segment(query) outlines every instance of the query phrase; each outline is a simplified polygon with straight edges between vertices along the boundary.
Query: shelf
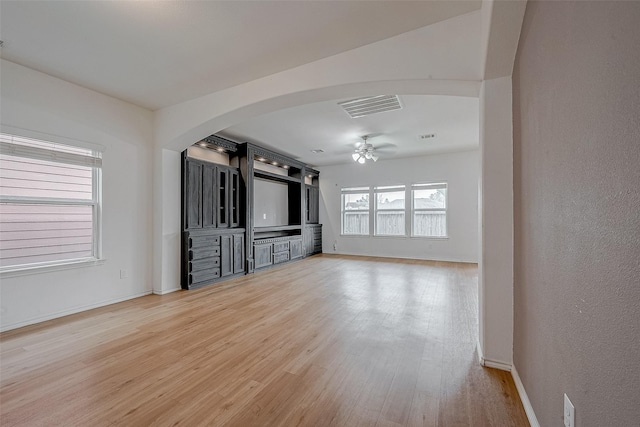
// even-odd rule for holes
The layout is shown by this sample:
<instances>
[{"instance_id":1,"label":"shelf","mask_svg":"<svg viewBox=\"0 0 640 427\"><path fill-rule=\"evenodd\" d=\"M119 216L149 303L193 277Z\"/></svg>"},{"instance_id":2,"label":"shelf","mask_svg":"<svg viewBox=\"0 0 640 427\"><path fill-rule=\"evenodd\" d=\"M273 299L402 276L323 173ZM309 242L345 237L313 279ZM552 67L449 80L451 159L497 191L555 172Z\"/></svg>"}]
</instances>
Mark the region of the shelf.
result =
<instances>
[{"instance_id":1,"label":"shelf","mask_svg":"<svg viewBox=\"0 0 640 427\"><path fill-rule=\"evenodd\" d=\"M303 229L301 225L287 225L283 226L279 226L261 227L254 227L254 233L266 232L279 231L300 230Z\"/></svg>"},{"instance_id":2,"label":"shelf","mask_svg":"<svg viewBox=\"0 0 640 427\"><path fill-rule=\"evenodd\" d=\"M254 177L262 178L284 182L290 182L294 183L301 184L301 179L299 178L287 176L280 175L265 171L261 170L254 169Z\"/></svg>"}]
</instances>

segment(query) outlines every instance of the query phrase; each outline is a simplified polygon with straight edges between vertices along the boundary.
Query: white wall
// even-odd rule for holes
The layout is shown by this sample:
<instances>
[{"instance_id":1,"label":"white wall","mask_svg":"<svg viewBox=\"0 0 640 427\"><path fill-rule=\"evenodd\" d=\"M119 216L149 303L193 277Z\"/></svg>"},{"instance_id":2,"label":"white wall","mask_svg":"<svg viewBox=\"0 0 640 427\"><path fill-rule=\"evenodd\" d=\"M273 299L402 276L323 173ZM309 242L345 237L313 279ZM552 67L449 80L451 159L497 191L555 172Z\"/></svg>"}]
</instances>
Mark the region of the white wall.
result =
<instances>
[{"instance_id":1,"label":"white wall","mask_svg":"<svg viewBox=\"0 0 640 427\"><path fill-rule=\"evenodd\" d=\"M103 157L103 229L102 252L106 260L103 264L27 275L3 276L0 288L0 327L5 330L146 294L151 291L151 258L152 194L151 177L153 130L152 112L15 64L2 59L1 68L0 104L2 124L35 132L102 145L106 148ZM128 277L120 280L120 269L127 269Z\"/></svg>"},{"instance_id":2,"label":"white wall","mask_svg":"<svg viewBox=\"0 0 640 427\"><path fill-rule=\"evenodd\" d=\"M450 261L477 262L478 256L478 179L480 164L478 150L394 160L380 160L375 163L369 162L363 165L355 163L317 168L320 172L320 221L323 225L323 253L333 253ZM448 226L449 238L443 239L411 238L403 237L341 236L341 188L346 187L423 183L430 182L448 182ZM338 251L333 250L335 243Z\"/></svg>"}]
</instances>

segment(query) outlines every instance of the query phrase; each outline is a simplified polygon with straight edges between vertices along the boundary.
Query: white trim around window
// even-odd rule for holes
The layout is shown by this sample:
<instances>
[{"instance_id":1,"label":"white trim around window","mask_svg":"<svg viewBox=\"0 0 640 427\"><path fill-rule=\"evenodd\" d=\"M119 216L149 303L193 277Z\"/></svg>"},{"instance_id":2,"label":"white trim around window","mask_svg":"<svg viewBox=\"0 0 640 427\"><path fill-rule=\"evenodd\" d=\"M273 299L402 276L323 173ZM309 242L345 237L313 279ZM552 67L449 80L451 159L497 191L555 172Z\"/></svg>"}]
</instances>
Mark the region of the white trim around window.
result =
<instances>
[{"instance_id":1,"label":"white trim around window","mask_svg":"<svg viewBox=\"0 0 640 427\"><path fill-rule=\"evenodd\" d=\"M394 185L370 187L349 187L341 189L341 237L407 238L430 239L448 239L448 185L446 181L426 183L416 183L409 185ZM380 219L381 214L386 216L384 222ZM386 195L390 196L382 199Z\"/></svg>"},{"instance_id":2,"label":"white trim around window","mask_svg":"<svg viewBox=\"0 0 640 427\"><path fill-rule=\"evenodd\" d=\"M446 181L439 183L413 184L411 187L411 219L411 237L424 238L448 238L448 190Z\"/></svg>"},{"instance_id":3,"label":"white trim around window","mask_svg":"<svg viewBox=\"0 0 640 427\"><path fill-rule=\"evenodd\" d=\"M402 237L406 236L406 190L404 185L397 185L393 186L379 186L373 188L374 200L374 236L380 237L384 236L389 237Z\"/></svg>"},{"instance_id":4,"label":"white trim around window","mask_svg":"<svg viewBox=\"0 0 640 427\"><path fill-rule=\"evenodd\" d=\"M369 236L371 232L370 228L371 220L370 204L371 196L371 191L369 187L354 187L350 188L341 188L341 235L346 236Z\"/></svg>"},{"instance_id":5,"label":"white trim around window","mask_svg":"<svg viewBox=\"0 0 640 427\"><path fill-rule=\"evenodd\" d=\"M72 145L59 142L60 138L51 138L57 141L33 138L33 132L21 132L15 129L15 134L8 133L8 126L3 126L0 135L0 224L0 272L3 276L92 264L102 262L101 243L101 186L102 151L92 144Z\"/></svg>"}]
</instances>

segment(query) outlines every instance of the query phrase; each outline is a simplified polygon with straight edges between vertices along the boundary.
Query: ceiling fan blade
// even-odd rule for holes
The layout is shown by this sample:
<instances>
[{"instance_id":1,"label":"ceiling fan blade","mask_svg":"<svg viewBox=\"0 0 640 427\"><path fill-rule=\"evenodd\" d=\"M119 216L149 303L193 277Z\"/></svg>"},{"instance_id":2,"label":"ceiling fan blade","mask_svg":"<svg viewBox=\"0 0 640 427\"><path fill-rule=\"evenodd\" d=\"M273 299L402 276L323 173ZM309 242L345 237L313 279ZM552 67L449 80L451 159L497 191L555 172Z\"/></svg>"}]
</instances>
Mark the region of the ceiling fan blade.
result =
<instances>
[{"instance_id":1,"label":"ceiling fan blade","mask_svg":"<svg viewBox=\"0 0 640 427\"><path fill-rule=\"evenodd\" d=\"M397 147L397 145L389 143L382 143L380 144L375 144L374 147L377 150L392 149L396 149Z\"/></svg>"},{"instance_id":2,"label":"ceiling fan blade","mask_svg":"<svg viewBox=\"0 0 640 427\"><path fill-rule=\"evenodd\" d=\"M374 140L374 139L384 135L384 133L379 132L377 133L372 133L364 135L362 135L367 137L367 140Z\"/></svg>"},{"instance_id":3,"label":"ceiling fan blade","mask_svg":"<svg viewBox=\"0 0 640 427\"><path fill-rule=\"evenodd\" d=\"M356 152L357 151L356 148L351 146L352 147L347 147L343 149L332 150L330 153L330 154L335 155L350 155Z\"/></svg>"}]
</instances>

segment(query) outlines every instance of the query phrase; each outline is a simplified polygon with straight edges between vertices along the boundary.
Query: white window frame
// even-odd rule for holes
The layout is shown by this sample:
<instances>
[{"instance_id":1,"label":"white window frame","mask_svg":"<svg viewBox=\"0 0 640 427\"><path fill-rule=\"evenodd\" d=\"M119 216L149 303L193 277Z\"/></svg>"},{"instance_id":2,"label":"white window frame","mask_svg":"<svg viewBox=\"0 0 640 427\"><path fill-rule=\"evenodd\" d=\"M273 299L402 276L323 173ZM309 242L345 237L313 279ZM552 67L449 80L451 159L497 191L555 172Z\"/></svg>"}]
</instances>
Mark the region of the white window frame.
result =
<instances>
[{"instance_id":1,"label":"white window frame","mask_svg":"<svg viewBox=\"0 0 640 427\"><path fill-rule=\"evenodd\" d=\"M407 233L406 218L407 214L406 185L392 185L390 186L377 186L373 188L374 210L373 214L374 218L374 222L373 235L377 237L406 237ZM399 234L382 234L378 233L378 211L389 213L396 212L405 214L403 228L405 233ZM401 192L405 193L404 202L404 207L401 209L378 209L378 194L389 193L392 192Z\"/></svg>"},{"instance_id":2,"label":"white window frame","mask_svg":"<svg viewBox=\"0 0 640 427\"><path fill-rule=\"evenodd\" d=\"M371 235L371 200L372 202L371 193L371 187L351 187L347 188L341 188L341 236L345 236L347 237L354 236L361 237L365 236L367 237ZM348 211L349 213L366 212L368 215L368 225L366 234L350 233L345 233L344 230L345 216ZM369 195L369 208L365 209L347 210L345 208L345 194L363 194L365 193Z\"/></svg>"},{"instance_id":3,"label":"white window frame","mask_svg":"<svg viewBox=\"0 0 640 427\"><path fill-rule=\"evenodd\" d=\"M83 206L90 206L92 210L92 255L88 257L15 265L0 267L0 273L3 277L35 272L64 269L91 264L100 264L105 261L102 252L102 154L105 150L102 146L52 135L2 125L0 132L0 150L2 154L55 161L56 156L64 158L66 154L44 149L31 149L27 147L14 146L6 140L11 137L20 138L25 138L58 145L91 150L93 155L86 157L87 165L92 166L92 200L82 200L59 198L11 196L0 196L0 203L52 205ZM77 155L69 154L69 160ZM47 158L47 151L52 154Z\"/></svg>"},{"instance_id":4,"label":"white window frame","mask_svg":"<svg viewBox=\"0 0 640 427\"><path fill-rule=\"evenodd\" d=\"M448 211L449 205L448 199L449 195L449 187L447 181L442 181L438 182L424 183L413 184L409 187L411 200L411 210L410 214L411 228L411 238L430 239L448 239L449 237L448 229L449 225ZM444 212L445 216L445 236L437 236L415 235L415 212ZM445 195L445 208L415 208L414 190L425 189L438 189L443 188L446 190Z\"/></svg>"}]
</instances>

